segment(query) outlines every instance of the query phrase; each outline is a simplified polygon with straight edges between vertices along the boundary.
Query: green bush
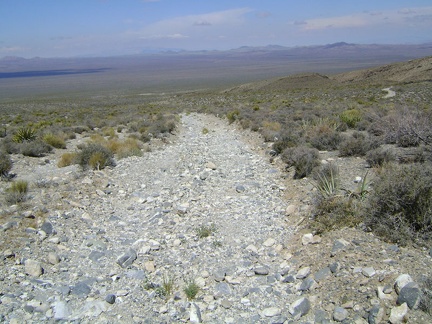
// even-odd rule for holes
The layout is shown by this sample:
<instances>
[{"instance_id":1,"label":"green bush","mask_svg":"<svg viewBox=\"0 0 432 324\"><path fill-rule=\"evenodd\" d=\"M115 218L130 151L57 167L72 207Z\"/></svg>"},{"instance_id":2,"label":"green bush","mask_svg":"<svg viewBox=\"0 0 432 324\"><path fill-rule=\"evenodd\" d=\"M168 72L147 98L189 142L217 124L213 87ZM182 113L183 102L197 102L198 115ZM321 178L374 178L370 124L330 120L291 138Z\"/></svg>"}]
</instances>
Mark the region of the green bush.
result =
<instances>
[{"instance_id":1,"label":"green bush","mask_svg":"<svg viewBox=\"0 0 432 324\"><path fill-rule=\"evenodd\" d=\"M100 144L95 143L91 143L81 148L81 151L78 153L77 158L78 164L84 169L88 169L88 168L100 170L108 166L116 166L113 157L113 153L108 149Z\"/></svg>"},{"instance_id":2,"label":"green bush","mask_svg":"<svg viewBox=\"0 0 432 324\"><path fill-rule=\"evenodd\" d=\"M229 122L229 124L231 124L238 119L240 114L239 110L235 109L235 110L228 112L226 115Z\"/></svg>"},{"instance_id":3,"label":"green bush","mask_svg":"<svg viewBox=\"0 0 432 324\"><path fill-rule=\"evenodd\" d=\"M52 134L53 133L48 133L43 136L43 141L49 145L50 145L55 148L64 149L66 148L66 144L64 139L61 136Z\"/></svg>"},{"instance_id":4,"label":"green bush","mask_svg":"<svg viewBox=\"0 0 432 324\"><path fill-rule=\"evenodd\" d=\"M284 150L281 156L282 160L286 163L288 168L293 166L295 169L294 179L298 179L303 178L311 174L314 168L320 165L319 157L319 153L317 149L300 146L299 147L289 148Z\"/></svg>"},{"instance_id":5,"label":"green bush","mask_svg":"<svg viewBox=\"0 0 432 324\"><path fill-rule=\"evenodd\" d=\"M361 112L357 109L349 109L351 110L347 110L341 113L339 117L340 117L341 122L345 123L348 127L353 128L357 125L356 124L362 120L362 116Z\"/></svg>"},{"instance_id":6,"label":"green bush","mask_svg":"<svg viewBox=\"0 0 432 324\"><path fill-rule=\"evenodd\" d=\"M414 164L412 165L392 165L383 170L376 181L369 199L368 207L365 213L365 223L371 230L389 240L401 244L405 244L416 237L430 237L432 229L432 166L427 164Z\"/></svg>"},{"instance_id":7,"label":"green bush","mask_svg":"<svg viewBox=\"0 0 432 324\"><path fill-rule=\"evenodd\" d=\"M18 181L12 182L11 186L6 192L6 202L10 204L16 204L25 201L27 197L28 189L28 181L19 180Z\"/></svg>"},{"instance_id":8,"label":"green bush","mask_svg":"<svg viewBox=\"0 0 432 324\"><path fill-rule=\"evenodd\" d=\"M320 197L315 204L314 215L310 223L311 229L317 233L322 233L327 232L345 227L354 227L361 223L362 219L358 216L361 209L361 201L360 201L351 197L337 195L326 197Z\"/></svg>"},{"instance_id":9,"label":"green bush","mask_svg":"<svg viewBox=\"0 0 432 324\"><path fill-rule=\"evenodd\" d=\"M12 161L7 153L1 152L0 153L0 177L7 177L9 173L9 172L12 168Z\"/></svg>"}]
</instances>

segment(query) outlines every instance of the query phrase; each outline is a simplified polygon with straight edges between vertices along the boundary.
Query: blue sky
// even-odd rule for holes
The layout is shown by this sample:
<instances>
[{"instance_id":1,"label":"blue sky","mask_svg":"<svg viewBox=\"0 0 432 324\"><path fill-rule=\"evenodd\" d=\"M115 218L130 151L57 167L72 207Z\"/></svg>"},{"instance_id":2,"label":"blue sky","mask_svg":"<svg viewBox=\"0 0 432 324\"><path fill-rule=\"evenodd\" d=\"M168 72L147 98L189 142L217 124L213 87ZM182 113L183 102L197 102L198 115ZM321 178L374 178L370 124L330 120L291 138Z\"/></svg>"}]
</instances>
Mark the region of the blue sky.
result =
<instances>
[{"instance_id":1,"label":"blue sky","mask_svg":"<svg viewBox=\"0 0 432 324\"><path fill-rule=\"evenodd\" d=\"M353 43L404 43L421 43L432 42L432 0L426 0L276 0L219 0L215 1L205 0L0 0L0 56L45 57L61 57L134 54L152 49L223 50L245 46L262 46L273 44L288 46L319 45L343 41Z\"/></svg>"}]
</instances>

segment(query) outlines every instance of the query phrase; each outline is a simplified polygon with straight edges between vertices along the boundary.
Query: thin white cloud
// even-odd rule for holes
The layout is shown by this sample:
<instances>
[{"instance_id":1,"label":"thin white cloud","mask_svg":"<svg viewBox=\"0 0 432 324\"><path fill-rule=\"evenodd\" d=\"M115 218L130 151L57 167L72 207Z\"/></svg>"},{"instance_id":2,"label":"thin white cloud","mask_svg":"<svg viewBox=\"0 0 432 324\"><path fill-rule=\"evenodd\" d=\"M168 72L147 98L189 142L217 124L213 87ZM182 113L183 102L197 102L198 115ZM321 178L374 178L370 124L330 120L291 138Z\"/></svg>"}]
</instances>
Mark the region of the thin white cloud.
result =
<instances>
[{"instance_id":1,"label":"thin white cloud","mask_svg":"<svg viewBox=\"0 0 432 324\"><path fill-rule=\"evenodd\" d=\"M414 20L421 15L417 14L421 12L424 17L432 14L432 7L424 7L422 8L405 8L400 10L388 11L378 13L364 12L350 15L306 20L306 23L303 27L304 30L320 30L332 28L336 28L340 29L347 28L352 28L371 27L384 24L388 25L391 24L401 26L405 25L409 22Z\"/></svg>"},{"instance_id":2,"label":"thin white cloud","mask_svg":"<svg viewBox=\"0 0 432 324\"><path fill-rule=\"evenodd\" d=\"M218 30L241 25L245 20L245 15L252 10L248 8L239 8L230 10L214 12L205 14L183 16L165 20L162 20L146 27L138 31L130 32L128 34L135 34L140 38L151 38L158 35L172 35L176 34L185 35L190 35L195 33L199 33L198 29L203 30L197 27L207 26ZM208 32L207 28L204 32Z\"/></svg>"}]
</instances>

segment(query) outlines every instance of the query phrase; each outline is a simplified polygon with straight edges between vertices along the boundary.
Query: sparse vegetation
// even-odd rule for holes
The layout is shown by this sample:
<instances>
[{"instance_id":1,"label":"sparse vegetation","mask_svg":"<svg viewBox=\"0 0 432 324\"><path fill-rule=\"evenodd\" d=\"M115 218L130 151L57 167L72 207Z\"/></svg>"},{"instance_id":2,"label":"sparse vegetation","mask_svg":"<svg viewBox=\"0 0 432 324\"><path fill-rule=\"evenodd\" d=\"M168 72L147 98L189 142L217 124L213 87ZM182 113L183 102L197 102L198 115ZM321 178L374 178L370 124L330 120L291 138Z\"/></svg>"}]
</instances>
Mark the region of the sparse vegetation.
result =
<instances>
[{"instance_id":1,"label":"sparse vegetation","mask_svg":"<svg viewBox=\"0 0 432 324\"><path fill-rule=\"evenodd\" d=\"M7 178L9 173L12 168L12 161L10 158L9 154L0 151L0 177L3 178Z\"/></svg>"},{"instance_id":2,"label":"sparse vegetation","mask_svg":"<svg viewBox=\"0 0 432 324\"><path fill-rule=\"evenodd\" d=\"M9 189L7 190L6 195L6 202L10 204L15 204L20 203L26 200L28 191L28 182L23 180L19 180L12 182L12 183Z\"/></svg>"},{"instance_id":3,"label":"sparse vegetation","mask_svg":"<svg viewBox=\"0 0 432 324\"><path fill-rule=\"evenodd\" d=\"M36 130L30 127L22 127L18 129L13 136L13 141L16 143L21 143L27 141L32 141L36 139Z\"/></svg>"},{"instance_id":4,"label":"sparse vegetation","mask_svg":"<svg viewBox=\"0 0 432 324\"><path fill-rule=\"evenodd\" d=\"M302 146L297 146L299 147L289 148L283 151L282 156L282 160L286 163L288 168L293 166L295 169L294 179L298 179L303 178L311 174L314 169L315 168L320 165L318 149L309 148Z\"/></svg>"},{"instance_id":5,"label":"sparse vegetation","mask_svg":"<svg viewBox=\"0 0 432 324\"><path fill-rule=\"evenodd\" d=\"M84 169L90 168L95 170L99 170L104 168L108 166L115 166L115 161L114 163L113 155L111 151L105 147L99 144L95 143L90 143L82 148L80 152L79 152L77 156L78 164Z\"/></svg>"},{"instance_id":6,"label":"sparse vegetation","mask_svg":"<svg viewBox=\"0 0 432 324\"><path fill-rule=\"evenodd\" d=\"M195 229L199 239L208 237L214 233L215 231L216 233L216 228L214 224L212 224L208 226L203 225Z\"/></svg>"},{"instance_id":7,"label":"sparse vegetation","mask_svg":"<svg viewBox=\"0 0 432 324\"><path fill-rule=\"evenodd\" d=\"M184 291L186 295L188 300L192 300L195 299L199 291L199 287L196 283L194 279L187 279L185 282L186 286L184 287Z\"/></svg>"}]
</instances>

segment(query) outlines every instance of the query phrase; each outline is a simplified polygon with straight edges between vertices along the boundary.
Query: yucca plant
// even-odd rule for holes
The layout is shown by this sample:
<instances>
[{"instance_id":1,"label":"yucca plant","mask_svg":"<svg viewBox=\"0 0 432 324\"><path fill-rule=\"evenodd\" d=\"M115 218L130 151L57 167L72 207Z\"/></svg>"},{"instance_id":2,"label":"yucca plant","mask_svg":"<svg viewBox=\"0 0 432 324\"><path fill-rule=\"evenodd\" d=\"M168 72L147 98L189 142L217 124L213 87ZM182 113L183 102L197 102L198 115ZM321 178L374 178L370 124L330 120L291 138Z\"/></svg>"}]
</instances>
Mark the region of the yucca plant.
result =
<instances>
[{"instance_id":1,"label":"yucca plant","mask_svg":"<svg viewBox=\"0 0 432 324\"><path fill-rule=\"evenodd\" d=\"M332 164L329 164L322 167L321 170L316 173L316 178L317 182L315 186L319 192L324 198L328 198L334 196L339 188L339 172L337 166Z\"/></svg>"},{"instance_id":2,"label":"yucca plant","mask_svg":"<svg viewBox=\"0 0 432 324\"><path fill-rule=\"evenodd\" d=\"M12 140L17 143L21 143L27 141L32 141L36 139L36 130L30 127L21 127L21 128L17 130L17 131L13 136Z\"/></svg>"}]
</instances>

